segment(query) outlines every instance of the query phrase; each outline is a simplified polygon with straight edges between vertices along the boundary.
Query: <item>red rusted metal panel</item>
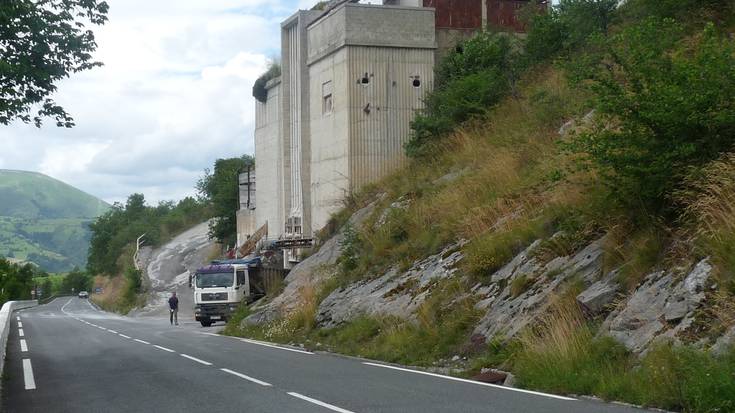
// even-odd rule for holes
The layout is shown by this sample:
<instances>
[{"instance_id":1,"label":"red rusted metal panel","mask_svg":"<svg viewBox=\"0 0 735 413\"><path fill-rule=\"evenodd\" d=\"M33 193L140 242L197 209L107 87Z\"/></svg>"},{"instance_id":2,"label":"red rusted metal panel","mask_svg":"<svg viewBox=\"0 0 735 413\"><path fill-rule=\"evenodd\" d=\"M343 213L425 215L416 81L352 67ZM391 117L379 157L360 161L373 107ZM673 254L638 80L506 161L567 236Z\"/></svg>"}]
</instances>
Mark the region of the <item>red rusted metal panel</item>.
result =
<instances>
[{"instance_id":1,"label":"red rusted metal panel","mask_svg":"<svg viewBox=\"0 0 735 413\"><path fill-rule=\"evenodd\" d=\"M424 7L431 7L436 9L436 28L442 28L465 29L478 29L482 27L482 0L424 0Z\"/></svg>"},{"instance_id":2,"label":"red rusted metal panel","mask_svg":"<svg viewBox=\"0 0 735 413\"><path fill-rule=\"evenodd\" d=\"M525 27L519 19L518 12L529 4L529 0L487 0L487 22L490 27L495 27L512 29L518 32L525 32ZM542 3L539 7L544 10L548 7Z\"/></svg>"}]
</instances>

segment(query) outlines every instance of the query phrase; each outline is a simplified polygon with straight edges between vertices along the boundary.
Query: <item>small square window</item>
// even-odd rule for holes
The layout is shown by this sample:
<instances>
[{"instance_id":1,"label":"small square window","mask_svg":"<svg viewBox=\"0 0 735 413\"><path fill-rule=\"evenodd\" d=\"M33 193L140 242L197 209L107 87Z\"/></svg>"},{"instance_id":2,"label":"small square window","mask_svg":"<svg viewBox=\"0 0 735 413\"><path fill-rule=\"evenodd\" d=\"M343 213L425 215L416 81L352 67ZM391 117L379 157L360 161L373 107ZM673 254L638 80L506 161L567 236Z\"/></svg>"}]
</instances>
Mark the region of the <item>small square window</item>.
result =
<instances>
[{"instance_id":1,"label":"small square window","mask_svg":"<svg viewBox=\"0 0 735 413\"><path fill-rule=\"evenodd\" d=\"M327 114L331 113L333 109L333 106L332 95L330 94L323 97L323 114Z\"/></svg>"},{"instance_id":2,"label":"small square window","mask_svg":"<svg viewBox=\"0 0 735 413\"><path fill-rule=\"evenodd\" d=\"M322 111L323 115L332 113L333 109L333 98L332 91L333 89L331 80L322 84Z\"/></svg>"}]
</instances>

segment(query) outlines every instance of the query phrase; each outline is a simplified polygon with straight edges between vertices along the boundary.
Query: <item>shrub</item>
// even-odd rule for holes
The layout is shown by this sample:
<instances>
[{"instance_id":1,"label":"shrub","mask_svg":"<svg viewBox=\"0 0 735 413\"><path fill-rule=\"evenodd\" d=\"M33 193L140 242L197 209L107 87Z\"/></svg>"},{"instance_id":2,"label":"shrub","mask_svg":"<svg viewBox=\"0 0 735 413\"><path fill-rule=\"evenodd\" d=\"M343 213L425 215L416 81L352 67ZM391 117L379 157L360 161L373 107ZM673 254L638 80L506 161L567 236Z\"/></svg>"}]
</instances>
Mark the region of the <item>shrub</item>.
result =
<instances>
[{"instance_id":1,"label":"shrub","mask_svg":"<svg viewBox=\"0 0 735 413\"><path fill-rule=\"evenodd\" d=\"M281 74L281 69L280 65L276 62L271 62L266 72L261 75L254 83L252 90L252 94L255 99L260 102L264 104L267 100L267 93L266 84L271 80L280 76Z\"/></svg>"},{"instance_id":2,"label":"shrub","mask_svg":"<svg viewBox=\"0 0 735 413\"><path fill-rule=\"evenodd\" d=\"M509 89L509 80L499 69L493 68L451 80L443 89L438 89L429 95L426 101L426 110L415 118L410 125L413 131L412 136L406 147L407 155L415 157L428 151L435 138L447 135L458 125L475 116L483 115L486 111L499 102Z\"/></svg>"},{"instance_id":3,"label":"shrub","mask_svg":"<svg viewBox=\"0 0 735 413\"><path fill-rule=\"evenodd\" d=\"M575 50L585 45L589 37L595 34L606 34L610 25L614 18L618 0L562 0L559 4L554 6L546 13L538 13L532 14L528 21L527 37L525 43L525 59L528 63L533 64L547 59L563 51L568 52Z\"/></svg>"},{"instance_id":4,"label":"shrub","mask_svg":"<svg viewBox=\"0 0 735 413\"><path fill-rule=\"evenodd\" d=\"M406 147L407 154L412 157L422 156L430 152L430 145L453 130L458 125L474 116L482 114L498 102L507 93L514 78L518 59L515 57L517 49L508 35L489 32L480 32L470 39L461 43L457 48L442 60L436 70L435 89L427 95L424 109L411 124L412 132L411 138Z\"/></svg>"},{"instance_id":5,"label":"shrub","mask_svg":"<svg viewBox=\"0 0 735 413\"><path fill-rule=\"evenodd\" d=\"M595 103L599 113L597 125L592 130L574 136L566 148L583 156L583 165L595 167L616 198L626 205L656 213L668 210L671 206L668 197L680 183L689 166L701 166L732 147L735 130L735 58L733 40L718 38L712 25L705 29L699 42L694 45L681 45L681 26L670 20L648 19L644 23L627 28L602 45L604 52L581 59L591 64L578 64L572 68L573 79L584 82L595 95Z\"/></svg>"}]
</instances>

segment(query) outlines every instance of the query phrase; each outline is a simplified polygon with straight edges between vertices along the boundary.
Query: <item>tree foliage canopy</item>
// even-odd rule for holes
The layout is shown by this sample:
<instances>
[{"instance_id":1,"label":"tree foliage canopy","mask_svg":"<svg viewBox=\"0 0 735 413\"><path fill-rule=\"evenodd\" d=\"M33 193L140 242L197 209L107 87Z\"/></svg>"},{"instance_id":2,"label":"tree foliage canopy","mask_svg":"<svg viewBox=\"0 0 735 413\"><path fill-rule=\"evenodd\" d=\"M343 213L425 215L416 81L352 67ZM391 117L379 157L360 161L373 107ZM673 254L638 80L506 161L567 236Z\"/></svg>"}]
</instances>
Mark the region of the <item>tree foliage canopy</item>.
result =
<instances>
[{"instance_id":1,"label":"tree foliage canopy","mask_svg":"<svg viewBox=\"0 0 735 413\"><path fill-rule=\"evenodd\" d=\"M22 300L31 298L31 291L33 287L33 277L36 273L37 269L30 264L23 265L13 264L0 257L0 306L5 302L9 300Z\"/></svg>"},{"instance_id":2,"label":"tree foliage canopy","mask_svg":"<svg viewBox=\"0 0 735 413\"><path fill-rule=\"evenodd\" d=\"M96 49L95 36L86 25L102 25L107 21L108 3L96 0L3 0L0 4L0 124L8 124L15 119L40 126L44 117L51 117L59 127L74 127L73 118L49 96L56 91L58 81L74 73L90 69L102 64L93 60L91 53Z\"/></svg>"},{"instance_id":3,"label":"tree foliage canopy","mask_svg":"<svg viewBox=\"0 0 735 413\"><path fill-rule=\"evenodd\" d=\"M209 218L209 211L205 204L190 197L185 198L177 203L171 202L162 202L157 206L153 207L145 205L145 197L141 194L131 194L125 205L117 203L106 213L95 220L90 226L92 234L89 250L87 269L94 274L116 274L124 269L119 260L126 247L133 244L140 235L145 234L145 241L147 245L158 245L180 232Z\"/></svg>"},{"instance_id":4,"label":"tree foliage canopy","mask_svg":"<svg viewBox=\"0 0 735 413\"><path fill-rule=\"evenodd\" d=\"M238 177L240 173L245 171L248 166L254 167L255 159L247 154L241 157L225 159L218 159L215 163L213 172L207 169L196 185L196 189L202 198L211 204L214 218L210 224L210 237L225 245L234 245L237 231L236 216L239 205L239 182Z\"/></svg>"},{"instance_id":5,"label":"tree foliage canopy","mask_svg":"<svg viewBox=\"0 0 735 413\"><path fill-rule=\"evenodd\" d=\"M649 18L642 23L626 28L620 33L600 42L599 51L588 53L571 66L573 78L592 90L599 121L593 130L577 135L569 145L572 150L583 155L590 165L596 168L617 197L658 212L671 206L668 198L692 167L698 167L717 158L724 152L732 150L735 140L735 41L719 34L711 23L707 26L695 42L682 42L682 27L671 19Z\"/></svg>"}]
</instances>

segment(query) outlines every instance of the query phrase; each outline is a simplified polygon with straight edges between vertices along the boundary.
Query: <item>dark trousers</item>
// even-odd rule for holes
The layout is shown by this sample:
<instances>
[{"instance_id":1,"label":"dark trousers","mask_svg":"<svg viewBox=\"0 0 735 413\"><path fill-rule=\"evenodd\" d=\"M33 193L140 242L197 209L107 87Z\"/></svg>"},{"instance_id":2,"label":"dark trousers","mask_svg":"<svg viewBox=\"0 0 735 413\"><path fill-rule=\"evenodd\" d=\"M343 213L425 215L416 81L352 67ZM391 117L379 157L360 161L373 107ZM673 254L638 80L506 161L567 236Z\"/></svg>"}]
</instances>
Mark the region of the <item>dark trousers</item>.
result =
<instances>
[{"instance_id":1,"label":"dark trousers","mask_svg":"<svg viewBox=\"0 0 735 413\"><path fill-rule=\"evenodd\" d=\"M174 321L178 326L178 315L177 317L178 312L178 308L174 309L170 309L170 323L174 325Z\"/></svg>"}]
</instances>

